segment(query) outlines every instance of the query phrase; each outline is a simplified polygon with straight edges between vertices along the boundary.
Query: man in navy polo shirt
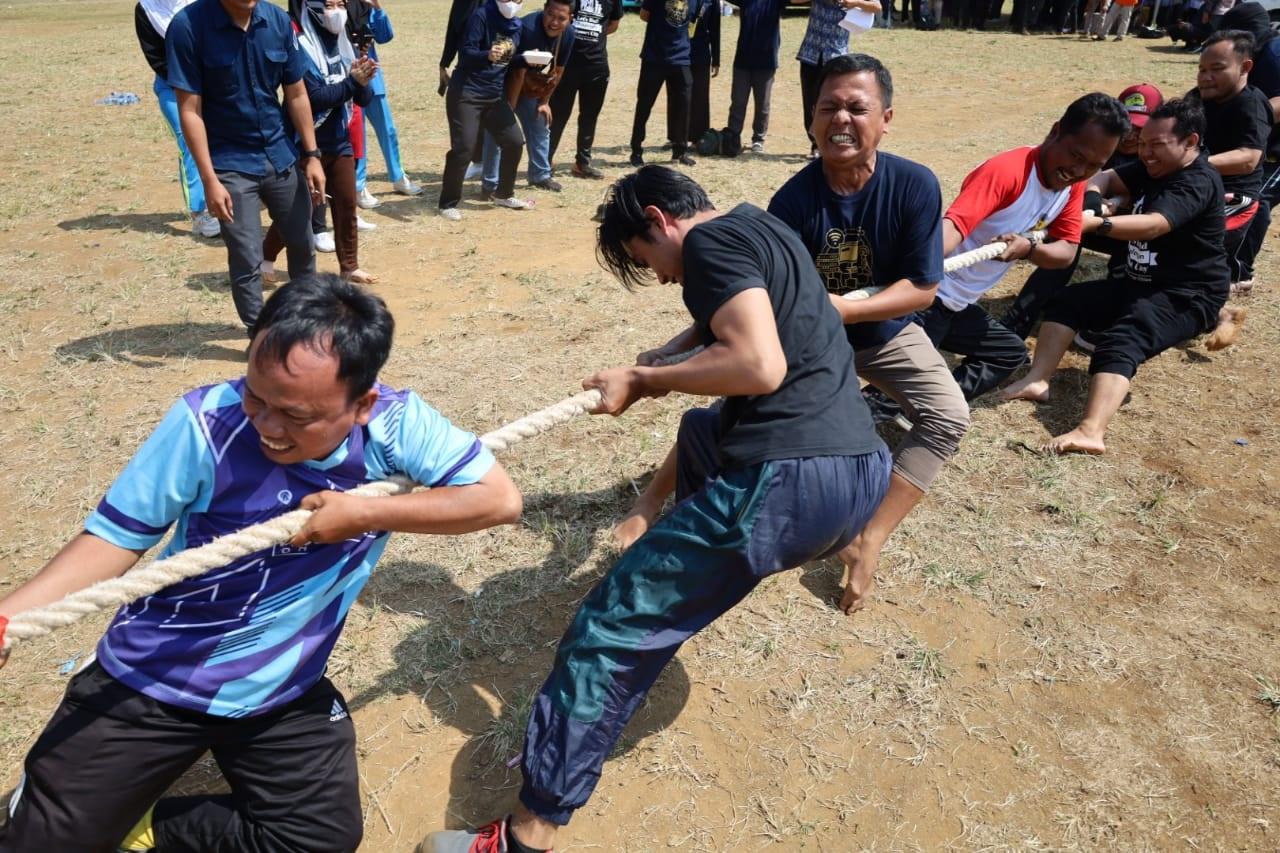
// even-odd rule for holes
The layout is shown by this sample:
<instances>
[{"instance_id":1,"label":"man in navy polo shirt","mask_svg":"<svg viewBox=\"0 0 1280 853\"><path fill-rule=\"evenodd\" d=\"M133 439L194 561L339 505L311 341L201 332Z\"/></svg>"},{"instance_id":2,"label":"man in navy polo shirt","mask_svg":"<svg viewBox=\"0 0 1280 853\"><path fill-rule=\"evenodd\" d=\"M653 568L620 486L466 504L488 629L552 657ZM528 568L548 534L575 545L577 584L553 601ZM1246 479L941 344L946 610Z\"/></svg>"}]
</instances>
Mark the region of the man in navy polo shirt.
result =
<instances>
[{"instance_id":1,"label":"man in navy polo shirt","mask_svg":"<svg viewBox=\"0 0 1280 853\"><path fill-rule=\"evenodd\" d=\"M310 224L311 205L323 199L325 180L315 140L312 112L303 79L305 63L286 11L257 0L196 0L176 15L165 36L169 83L177 92L182 129L202 177L209 211L221 221L236 309L247 330L255 323L262 306L261 266L263 233L258 209L263 202L285 242L291 279L316 271ZM284 105L303 145L302 162L287 130L276 91L284 89Z\"/></svg>"},{"instance_id":2,"label":"man in navy polo shirt","mask_svg":"<svg viewBox=\"0 0 1280 853\"><path fill-rule=\"evenodd\" d=\"M637 88L637 99L630 145L631 149L630 164L635 167L643 166L643 146L647 122L659 92L665 83L668 94L668 134L672 144L672 161L688 166L696 162L687 153L688 126L692 87L690 32L696 25L704 0L644 0L639 16L647 22L641 56L641 65Z\"/></svg>"},{"instance_id":3,"label":"man in navy polo shirt","mask_svg":"<svg viewBox=\"0 0 1280 853\"><path fill-rule=\"evenodd\" d=\"M763 154L765 138L768 130L772 85L777 70L780 42L780 16L787 0L740 0L741 21L732 72L730 109L727 125L731 132L741 135L745 121L748 97L754 98L754 108L751 151Z\"/></svg>"}]
</instances>

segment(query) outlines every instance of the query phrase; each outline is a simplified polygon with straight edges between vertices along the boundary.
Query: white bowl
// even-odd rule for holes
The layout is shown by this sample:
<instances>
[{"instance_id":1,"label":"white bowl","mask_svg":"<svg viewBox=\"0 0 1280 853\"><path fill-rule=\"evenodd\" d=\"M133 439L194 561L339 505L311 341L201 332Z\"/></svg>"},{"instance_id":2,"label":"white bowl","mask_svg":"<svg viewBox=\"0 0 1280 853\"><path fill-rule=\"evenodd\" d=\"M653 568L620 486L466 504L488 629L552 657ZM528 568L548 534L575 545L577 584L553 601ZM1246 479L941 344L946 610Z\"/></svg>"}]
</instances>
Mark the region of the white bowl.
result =
<instances>
[{"instance_id":1,"label":"white bowl","mask_svg":"<svg viewBox=\"0 0 1280 853\"><path fill-rule=\"evenodd\" d=\"M531 50L523 52L522 56L524 60L529 66L536 67L542 67L551 62L553 56L550 52L538 50Z\"/></svg>"}]
</instances>

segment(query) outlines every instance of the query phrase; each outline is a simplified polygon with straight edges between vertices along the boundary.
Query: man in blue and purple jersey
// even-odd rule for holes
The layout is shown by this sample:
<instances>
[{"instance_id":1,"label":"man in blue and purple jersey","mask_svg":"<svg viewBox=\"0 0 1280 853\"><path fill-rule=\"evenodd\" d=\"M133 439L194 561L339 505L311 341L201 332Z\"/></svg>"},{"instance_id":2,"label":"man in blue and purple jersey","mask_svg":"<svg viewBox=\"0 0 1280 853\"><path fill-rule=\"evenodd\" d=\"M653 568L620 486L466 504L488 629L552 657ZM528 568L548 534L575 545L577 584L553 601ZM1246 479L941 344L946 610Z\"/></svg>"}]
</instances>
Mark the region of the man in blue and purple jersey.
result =
<instances>
[{"instance_id":1,"label":"man in blue and purple jersey","mask_svg":"<svg viewBox=\"0 0 1280 853\"><path fill-rule=\"evenodd\" d=\"M382 299L332 275L301 277L270 297L255 326L246 376L192 391L178 401L125 468L76 537L31 580L0 601L0 637L8 615L49 603L100 580L120 575L173 527L164 557L302 506L314 513L290 544L258 552L120 608L97 648L97 661L72 678L64 700L26 758L24 778L10 804L8 826L0 830L0 850L268 850L351 851L359 845L362 824L352 723L343 698L323 673L349 609L387 545L390 531L452 535L516 521L521 511L520 493L475 436L455 427L411 391L396 391L376 382L390 349L394 323ZM158 798L205 750L211 751L230 785L231 795ZM354 487L394 475L406 476L431 489L377 500L343 494Z\"/></svg>"}]
</instances>

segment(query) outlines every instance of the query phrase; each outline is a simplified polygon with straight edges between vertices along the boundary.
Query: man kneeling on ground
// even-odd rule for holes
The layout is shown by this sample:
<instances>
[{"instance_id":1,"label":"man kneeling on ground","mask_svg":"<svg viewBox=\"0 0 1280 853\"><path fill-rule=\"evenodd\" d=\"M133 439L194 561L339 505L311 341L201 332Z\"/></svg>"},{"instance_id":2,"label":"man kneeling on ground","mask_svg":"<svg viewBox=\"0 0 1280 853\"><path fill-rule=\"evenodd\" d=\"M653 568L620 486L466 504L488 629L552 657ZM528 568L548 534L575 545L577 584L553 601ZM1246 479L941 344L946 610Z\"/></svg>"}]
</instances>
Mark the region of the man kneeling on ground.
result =
<instances>
[{"instance_id":1,"label":"man kneeling on ground","mask_svg":"<svg viewBox=\"0 0 1280 853\"><path fill-rule=\"evenodd\" d=\"M1154 111L1139 137L1140 162L1099 174L1092 187L1104 195L1132 198L1132 215L1086 219L1085 230L1130 241L1124 277L1067 287L1050 306L1039 334L1032 366L1026 377L1004 390L1003 399L1048 400L1049 381L1078 329L1099 332L1090 365L1091 382L1083 419L1075 429L1052 440L1047 448L1055 452L1103 453L1105 430L1126 397L1138 366L1166 349L1214 327L1228 296L1230 275L1224 244L1223 183L1200 146L1206 120L1198 104L1175 98Z\"/></svg>"},{"instance_id":2,"label":"man kneeling on ground","mask_svg":"<svg viewBox=\"0 0 1280 853\"><path fill-rule=\"evenodd\" d=\"M165 557L300 507L314 512L287 547L265 549L121 607L96 649L96 661L71 678L65 697L25 760L25 778L3 814L12 818L0 830L0 851L355 851L362 825L353 723L340 692L323 674L350 608L385 549L390 531L455 535L517 521L521 494L474 435L456 428L411 391L396 391L375 381L390 352L394 321L381 299L333 275L299 277L272 295L256 319L246 376L191 391L175 404L114 483L78 535L30 580L0 600L0 615L38 608L90 584L123 574L173 526ZM211 752L230 787L230 794L158 798L206 751ZM431 489L393 497L356 497L343 492L394 475L404 475Z\"/></svg>"}]
</instances>

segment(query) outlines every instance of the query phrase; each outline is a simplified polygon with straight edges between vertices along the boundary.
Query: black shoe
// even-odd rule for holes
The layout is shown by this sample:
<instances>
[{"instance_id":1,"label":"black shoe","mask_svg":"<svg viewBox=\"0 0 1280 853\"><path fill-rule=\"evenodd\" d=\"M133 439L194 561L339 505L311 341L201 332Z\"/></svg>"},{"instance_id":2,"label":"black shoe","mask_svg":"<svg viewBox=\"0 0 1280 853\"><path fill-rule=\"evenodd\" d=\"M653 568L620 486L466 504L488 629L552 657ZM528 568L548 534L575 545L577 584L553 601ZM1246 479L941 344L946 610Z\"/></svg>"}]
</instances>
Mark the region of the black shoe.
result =
<instances>
[{"instance_id":1,"label":"black shoe","mask_svg":"<svg viewBox=\"0 0 1280 853\"><path fill-rule=\"evenodd\" d=\"M639 168L644 165L644 160L642 154L639 152L634 152L630 155L629 162L632 167Z\"/></svg>"},{"instance_id":2,"label":"black shoe","mask_svg":"<svg viewBox=\"0 0 1280 853\"><path fill-rule=\"evenodd\" d=\"M576 177L580 178L598 180L604 178L604 173L600 170L588 164L575 163L572 169L572 174Z\"/></svg>"},{"instance_id":3,"label":"black shoe","mask_svg":"<svg viewBox=\"0 0 1280 853\"><path fill-rule=\"evenodd\" d=\"M893 423L905 431L910 431L912 424L905 416L899 405L876 388L869 386L862 391L864 400L867 404L875 424Z\"/></svg>"},{"instance_id":4,"label":"black shoe","mask_svg":"<svg viewBox=\"0 0 1280 853\"><path fill-rule=\"evenodd\" d=\"M692 166L696 165L696 160L686 153L684 153L677 155L673 155L671 162L686 166Z\"/></svg>"},{"instance_id":5,"label":"black shoe","mask_svg":"<svg viewBox=\"0 0 1280 853\"><path fill-rule=\"evenodd\" d=\"M529 184L531 186L546 191L560 193L563 188L561 184L553 178L548 178L541 182Z\"/></svg>"}]
</instances>

